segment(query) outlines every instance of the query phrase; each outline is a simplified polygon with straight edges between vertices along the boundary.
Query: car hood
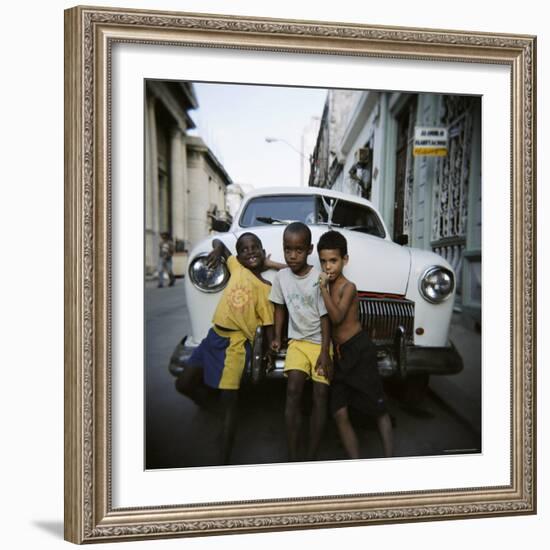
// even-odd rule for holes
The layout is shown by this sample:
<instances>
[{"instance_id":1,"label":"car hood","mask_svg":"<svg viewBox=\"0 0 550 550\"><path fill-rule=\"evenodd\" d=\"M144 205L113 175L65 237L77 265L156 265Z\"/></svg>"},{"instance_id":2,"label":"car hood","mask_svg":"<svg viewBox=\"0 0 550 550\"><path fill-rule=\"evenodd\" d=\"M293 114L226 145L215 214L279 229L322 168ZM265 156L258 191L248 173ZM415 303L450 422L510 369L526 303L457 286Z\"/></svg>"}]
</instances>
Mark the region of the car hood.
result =
<instances>
[{"instance_id":1,"label":"car hood","mask_svg":"<svg viewBox=\"0 0 550 550\"><path fill-rule=\"evenodd\" d=\"M343 229L338 229L346 238L348 245L349 262L344 271L345 276L354 283L359 291L364 291L405 295L407 290L411 261L411 249L396 244L390 241L362 233ZM281 225L271 225L246 229L259 237L267 254L271 254L273 260L284 263L282 236L285 226ZM310 226L314 248L308 263L320 268L316 245L321 235L328 230L326 226ZM266 272L265 277L272 280L275 272ZM244 232L244 230L235 233L235 237Z\"/></svg>"}]
</instances>

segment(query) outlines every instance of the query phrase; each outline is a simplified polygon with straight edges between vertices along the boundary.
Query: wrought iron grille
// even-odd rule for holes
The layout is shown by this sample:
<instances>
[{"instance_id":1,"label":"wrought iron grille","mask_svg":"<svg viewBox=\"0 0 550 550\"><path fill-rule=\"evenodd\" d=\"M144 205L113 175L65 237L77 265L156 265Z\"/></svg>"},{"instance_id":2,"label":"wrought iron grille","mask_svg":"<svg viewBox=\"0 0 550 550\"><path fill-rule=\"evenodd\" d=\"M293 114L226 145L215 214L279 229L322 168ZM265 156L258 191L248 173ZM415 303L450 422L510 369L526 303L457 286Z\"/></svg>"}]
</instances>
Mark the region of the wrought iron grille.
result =
<instances>
[{"instance_id":1,"label":"wrought iron grille","mask_svg":"<svg viewBox=\"0 0 550 550\"><path fill-rule=\"evenodd\" d=\"M406 337L407 342L413 343L414 319L414 302L402 299L384 298L376 298L364 296L359 296L359 309L360 321L362 325L367 331L373 342L377 344L389 344L393 343L396 332L399 326L404 326Z\"/></svg>"},{"instance_id":2,"label":"wrought iron grille","mask_svg":"<svg viewBox=\"0 0 550 550\"><path fill-rule=\"evenodd\" d=\"M472 149L473 127L473 112L474 98L463 96L443 96L443 109L441 124L449 128L449 150L447 156L438 159L433 194L433 218L431 239L432 249L446 259L454 269L456 276L457 297L459 302L462 294L462 273L463 255L466 242L467 224L469 209L468 199Z\"/></svg>"}]
</instances>

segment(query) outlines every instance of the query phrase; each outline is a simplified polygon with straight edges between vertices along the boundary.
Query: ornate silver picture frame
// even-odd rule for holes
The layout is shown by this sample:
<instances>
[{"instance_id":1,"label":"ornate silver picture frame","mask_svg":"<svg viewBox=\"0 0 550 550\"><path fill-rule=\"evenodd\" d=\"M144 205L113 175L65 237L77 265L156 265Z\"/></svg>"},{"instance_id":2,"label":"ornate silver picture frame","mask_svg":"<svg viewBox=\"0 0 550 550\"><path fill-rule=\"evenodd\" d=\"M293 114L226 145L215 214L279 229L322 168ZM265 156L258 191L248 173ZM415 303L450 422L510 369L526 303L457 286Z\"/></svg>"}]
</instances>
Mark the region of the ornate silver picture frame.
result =
<instances>
[{"instance_id":1,"label":"ornate silver picture frame","mask_svg":"<svg viewBox=\"0 0 550 550\"><path fill-rule=\"evenodd\" d=\"M77 7L65 11L65 516L65 539L77 543L105 542L173 537L238 533L526 514L536 513L536 325L536 188L535 159L536 37L527 36L268 19L101 8ZM167 503L121 508L113 505L113 439L112 410L116 396L112 390L114 365L112 350L113 289L111 278L113 256L111 227L117 214L112 208L112 129L111 104L113 91L112 56L114 45L130 43L159 48L166 46L324 56L328 55L467 64L498 65L509 69L511 105L505 114L511 118L511 160L508 184L511 192L510 333L511 344L510 409L510 483L475 487L333 495L203 502Z\"/></svg>"}]
</instances>

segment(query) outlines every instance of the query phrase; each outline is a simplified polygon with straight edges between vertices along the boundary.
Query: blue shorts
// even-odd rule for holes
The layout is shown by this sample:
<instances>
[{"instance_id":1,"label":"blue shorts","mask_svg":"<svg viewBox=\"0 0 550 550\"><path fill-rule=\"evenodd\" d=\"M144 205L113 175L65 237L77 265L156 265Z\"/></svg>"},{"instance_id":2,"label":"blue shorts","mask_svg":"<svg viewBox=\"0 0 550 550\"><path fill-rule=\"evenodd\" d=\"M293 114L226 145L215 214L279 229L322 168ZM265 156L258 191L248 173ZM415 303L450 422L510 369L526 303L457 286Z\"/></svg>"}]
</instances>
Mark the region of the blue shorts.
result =
<instances>
[{"instance_id":1,"label":"blue shorts","mask_svg":"<svg viewBox=\"0 0 550 550\"><path fill-rule=\"evenodd\" d=\"M247 339L242 332L237 330L233 331L223 330L216 327L212 327L188 360L190 366L202 368L205 385L215 388L233 390L239 389L242 376L245 366L251 357L251 346Z\"/></svg>"}]
</instances>

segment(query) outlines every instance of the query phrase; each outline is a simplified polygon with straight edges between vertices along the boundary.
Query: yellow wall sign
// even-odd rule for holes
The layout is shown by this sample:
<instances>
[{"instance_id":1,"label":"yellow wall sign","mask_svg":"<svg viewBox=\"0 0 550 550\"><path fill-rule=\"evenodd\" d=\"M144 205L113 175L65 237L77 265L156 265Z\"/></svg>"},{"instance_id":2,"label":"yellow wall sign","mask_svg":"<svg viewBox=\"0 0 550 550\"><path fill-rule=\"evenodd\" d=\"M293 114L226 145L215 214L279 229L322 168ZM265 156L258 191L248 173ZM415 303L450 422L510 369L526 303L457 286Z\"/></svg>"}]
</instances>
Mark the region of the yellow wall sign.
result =
<instances>
[{"instance_id":1,"label":"yellow wall sign","mask_svg":"<svg viewBox=\"0 0 550 550\"><path fill-rule=\"evenodd\" d=\"M413 153L414 156L446 156L448 152L448 131L446 127L415 127L415 131Z\"/></svg>"}]
</instances>

